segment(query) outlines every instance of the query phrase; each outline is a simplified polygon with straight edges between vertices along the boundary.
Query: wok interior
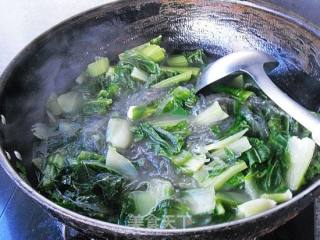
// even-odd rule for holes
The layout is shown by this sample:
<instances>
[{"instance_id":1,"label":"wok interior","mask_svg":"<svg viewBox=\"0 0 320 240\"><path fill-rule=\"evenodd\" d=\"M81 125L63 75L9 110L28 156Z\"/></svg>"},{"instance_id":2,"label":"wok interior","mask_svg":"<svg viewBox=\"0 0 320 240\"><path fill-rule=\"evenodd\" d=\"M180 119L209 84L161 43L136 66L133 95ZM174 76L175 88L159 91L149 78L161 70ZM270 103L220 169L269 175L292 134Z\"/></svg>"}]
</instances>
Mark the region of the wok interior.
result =
<instances>
[{"instance_id":1,"label":"wok interior","mask_svg":"<svg viewBox=\"0 0 320 240\"><path fill-rule=\"evenodd\" d=\"M271 74L275 83L296 100L311 110L318 110L320 106L320 55L316 53L320 46L320 41L317 36L301 27L285 19L258 9L233 3L213 2L184 1L173 3L169 1L163 1L162 5L145 1L140 5L133 2L126 7L121 9L117 3L100 8L81 17L76 17L67 24L59 26L41 37L22 52L16 60L16 64L11 66L4 76L1 87L1 112L6 118L7 124L1 127L1 139L3 148L13 157L12 164L16 160L13 151L18 150L21 154L24 162L29 168L30 182L35 185L35 180L31 166L32 152L32 138L31 127L34 123L42 121L45 117L46 102L49 95L53 92L60 94L68 90L75 79L88 63L92 62L96 56L107 56L111 59L116 60L118 54L124 50L138 45L159 34L163 34L165 47L169 49L190 49L203 48L208 54L214 58L236 51L251 49L255 49L267 52L276 58L280 64Z\"/></svg>"}]
</instances>

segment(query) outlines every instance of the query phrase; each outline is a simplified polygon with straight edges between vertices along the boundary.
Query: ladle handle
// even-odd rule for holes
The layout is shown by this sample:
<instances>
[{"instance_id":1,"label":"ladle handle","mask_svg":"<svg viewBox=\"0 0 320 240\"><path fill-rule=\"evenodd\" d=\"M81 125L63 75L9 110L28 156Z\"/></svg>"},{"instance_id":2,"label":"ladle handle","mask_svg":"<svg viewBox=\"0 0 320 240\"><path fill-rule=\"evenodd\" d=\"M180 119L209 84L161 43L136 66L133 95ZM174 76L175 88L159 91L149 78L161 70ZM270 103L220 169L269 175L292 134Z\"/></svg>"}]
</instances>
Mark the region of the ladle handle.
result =
<instances>
[{"instance_id":1,"label":"ladle handle","mask_svg":"<svg viewBox=\"0 0 320 240\"><path fill-rule=\"evenodd\" d=\"M320 118L296 102L276 86L268 76L262 66L253 65L243 70L246 72L255 80L257 84L267 96L275 102L282 110L286 112L291 116L298 122L312 133L312 137L316 143L320 146Z\"/></svg>"}]
</instances>

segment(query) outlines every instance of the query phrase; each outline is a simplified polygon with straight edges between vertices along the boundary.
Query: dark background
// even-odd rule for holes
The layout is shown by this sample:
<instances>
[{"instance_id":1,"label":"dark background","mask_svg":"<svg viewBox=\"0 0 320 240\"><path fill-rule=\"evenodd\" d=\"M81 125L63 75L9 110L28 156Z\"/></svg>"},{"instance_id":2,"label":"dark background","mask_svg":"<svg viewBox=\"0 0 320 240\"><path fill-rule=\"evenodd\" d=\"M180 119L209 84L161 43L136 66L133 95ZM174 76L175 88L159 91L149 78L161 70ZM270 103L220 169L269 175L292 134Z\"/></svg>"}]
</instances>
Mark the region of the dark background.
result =
<instances>
[{"instance_id":1,"label":"dark background","mask_svg":"<svg viewBox=\"0 0 320 240\"><path fill-rule=\"evenodd\" d=\"M39 239L58 240L63 239L62 234L63 226L45 212L36 204L15 186L6 174L0 168L0 239L11 240L23 240L27 239L34 240ZM298 240L302 239L309 240L315 239L313 232L315 227L314 218L314 206L310 205L301 215L273 233L264 237L263 240L275 239L276 240ZM265 2L269 3L271 2L281 6L287 11L292 11L307 18L311 22L320 26L320 0L271 0ZM2 59L0 54L0 62L7 59Z\"/></svg>"}]
</instances>

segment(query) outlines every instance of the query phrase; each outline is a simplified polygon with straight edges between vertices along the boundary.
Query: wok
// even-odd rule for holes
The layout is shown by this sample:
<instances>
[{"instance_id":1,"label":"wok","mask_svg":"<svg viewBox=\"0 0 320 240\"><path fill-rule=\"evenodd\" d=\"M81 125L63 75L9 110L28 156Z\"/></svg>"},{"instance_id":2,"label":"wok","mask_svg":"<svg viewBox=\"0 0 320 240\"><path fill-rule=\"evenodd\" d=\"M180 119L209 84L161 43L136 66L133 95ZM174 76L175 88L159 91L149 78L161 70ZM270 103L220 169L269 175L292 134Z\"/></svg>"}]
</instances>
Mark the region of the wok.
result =
<instances>
[{"instance_id":1,"label":"wok","mask_svg":"<svg viewBox=\"0 0 320 240\"><path fill-rule=\"evenodd\" d=\"M320 31L298 17L243 1L177 0L179 1L163 0L131 1L127 0L105 5L76 16L58 25L40 36L27 46L10 64L2 75L0 85L0 111L7 121L0 124L1 158L0 164L18 186L34 200L64 223L88 234L100 237L124 237L142 239L172 238L177 239L246 239L259 236L271 231L295 216L320 194L320 182L318 178L308 185L290 201L264 213L245 219L215 225L185 229L171 229L167 230L126 227L97 220L83 216L59 206L42 196L34 189L35 181L31 166L32 140L31 126L45 117L45 103L52 90L59 94L68 90L76 77L95 56L108 56L115 60L118 53L142 43L159 34L163 34L165 47L169 49L191 49L202 48L213 58L237 51L251 49L255 49L267 52L277 59L281 64L271 75L272 80L289 95L311 110L320 109ZM28 183L20 177L14 169L19 156L15 150L21 154L23 163L27 166L29 173Z\"/></svg>"}]
</instances>

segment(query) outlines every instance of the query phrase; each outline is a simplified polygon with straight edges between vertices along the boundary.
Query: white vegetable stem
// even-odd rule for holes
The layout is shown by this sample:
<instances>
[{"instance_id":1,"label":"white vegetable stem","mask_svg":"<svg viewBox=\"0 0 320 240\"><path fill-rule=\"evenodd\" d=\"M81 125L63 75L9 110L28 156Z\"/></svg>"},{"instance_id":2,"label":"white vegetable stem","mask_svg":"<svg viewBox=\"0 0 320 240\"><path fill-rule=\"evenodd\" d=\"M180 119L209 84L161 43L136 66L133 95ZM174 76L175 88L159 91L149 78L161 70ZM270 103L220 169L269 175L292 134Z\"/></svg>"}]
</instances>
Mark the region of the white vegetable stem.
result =
<instances>
[{"instance_id":1,"label":"white vegetable stem","mask_svg":"<svg viewBox=\"0 0 320 240\"><path fill-rule=\"evenodd\" d=\"M75 80L76 83L80 85L84 83L87 79L87 77L85 72L84 72L80 74Z\"/></svg>"},{"instance_id":2,"label":"white vegetable stem","mask_svg":"<svg viewBox=\"0 0 320 240\"><path fill-rule=\"evenodd\" d=\"M149 78L148 72L147 74L146 72L135 67L134 67L131 73L131 77L135 80L142 82L147 82Z\"/></svg>"},{"instance_id":3,"label":"white vegetable stem","mask_svg":"<svg viewBox=\"0 0 320 240\"><path fill-rule=\"evenodd\" d=\"M268 199L254 199L256 200L251 200L242 204L238 206L238 212L237 214L239 218L248 217L261 213L270 209L276 206L276 202L272 200Z\"/></svg>"},{"instance_id":4,"label":"white vegetable stem","mask_svg":"<svg viewBox=\"0 0 320 240\"><path fill-rule=\"evenodd\" d=\"M138 175L138 173L133 164L126 158L117 152L115 148L113 147L109 147L106 159L106 167L126 177L133 179L137 177Z\"/></svg>"},{"instance_id":5,"label":"white vegetable stem","mask_svg":"<svg viewBox=\"0 0 320 240\"><path fill-rule=\"evenodd\" d=\"M153 179L146 183L148 187L146 191L134 191L129 194L129 198L130 198L134 201L135 205L135 215L137 215L143 217L151 213L152 210L162 201L168 199L172 197L174 193L174 189L172 185L169 181L161 179Z\"/></svg>"},{"instance_id":6,"label":"white vegetable stem","mask_svg":"<svg viewBox=\"0 0 320 240\"><path fill-rule=\"evenodd\" d=\"M128 148L131 144L132 140L132 133L130 129L131 125L129 121L123 119L115 118L111 118L109 121L107 129L107 142L111 143L114 147L124 149Z\"/></svg>"},{"instance_id":7,"label":"white vegetable stem","mask_svg":"<svg viewBox=\"0 0 320 240\"><path fill-rule=\"evenodd\" d=\"M203 184L205 186L213 186L216 191L220 190L227 181L234 176L240 172L246 169L247 167L246 163L243 161L242 161L235 163L235 164L224 171L219 175L214 177L211 177L204 181Z\"/></svg>"},{"instance_id":8,"label":"white vegetable stem","mask_svg":"<svg viewBox=\"0 0 320 240\"><path fill-rule=\"evenodd\" d=\"M290 163L286 178L289 188L294 191L299 189L304 180L304 176L309 166L313 156L315 148L315 143L312 139L308 138L299 139L298 137L294 136L289 138L288 145L288 155Z\"/></svg>"},{"instance_id":9,"label":"white vegetable stem","mask_svg":"<svg viewBox=\"0 0 320 240\"><path fill-rule=\"evenodd\" d=\"M187 204L190 209L192 215L208 214L213 213L213 211L215 207L215 192L213 187L209 187L207 188L203 188L187 190L182 193L182 201Z\"/></svg>"},{"instance_id":10,"label":"white vegetable stem","mask_svg":"<svg viewBox=\"0 0 320 240\"><path fill-rule=\"evenodd\" d=\"M260 189L258 187L253 177L254 176L247 176L245 179L245 189L246 193L250 196L251 199L254 199L259 198L259 197L262 193Z\"/></svg>"},{"instance_id":11,"label":"white vegetable stem","mask_svg":"<svg viewBox=\"0 0 320 240\"><path fill-rule=\"evenodd\" d=\"M245 129L235 134L224 139L213 143L208 145L205 147L207 151L215 150L218 149L223 148L228 145L240 139L248 130L249 129Z\"/></svg>"},{"instance_id":12,"label":"white vegetable stem","mask_svg":"<svg viewBox=\"0 0 320 240\"><path fill-rule=\"evenodd\" d=\"M183 173L187 174L191 174L199 170L208 160L207 160L205 155L193 155L190 160L189 160L181 166L181 169Z\"/></svg>"},{"instance_id":13,"label":"white vegetable stem","mask_svg":"<svg viewBox=\"0 0 320 240\"><path fill-rule=\"evenodd\" d=\"M229 115L223 111L218 102L217 101L212 104L212 105L202 112L195 117L193 121L195 125L201 125L208 126L212 125L217 122L225 119L229 117Z\"/></svg>"},{"instance_id":14,"label":"white vegetable stem","mask_svg":"<svg viewBox=\"0 0 320 240\"><path fill-rule=\"evenodd\" d=\"M60 107L64 113L76 113L81 108L83 99L82 98L80 94L77 92L71 91L69 92L68 92L59 96L57 100L58 103Z\"/></svg>"},{"instance_id":15,"label":"white vegetable stem","mask_svg":"<svg viewBox=\"0 0 320 240\"><path fill-rule=\"evenodd\" d=\"M143 217L151 213L152 209L157 205L157 200L153 193L148 191L134 191L129 193L129 198L133 200L135 204L135 209L134 213L135 215Z\"/></svg>"},{"instance_id":16,"label":"white vegetable stem","mask_svg":"<svg viewBox=\"0 0 320 240\"><path fill-rule=\"evenodd\" d=\"M247 137L242 137L236 141L226 146L226 147L236 155L240 156L242 153L247 151L251 149L252 146L251 145ZM213 152L213 156L217 157L223 160L227 158L228 156L225 150L226 149L220 149L218 150Z\"/></svg>"},{"instance_id":17,"label":"white vegetable stem","mask_svg":"<svg viewBox=\"0 0 320 240\"><path fill-rule=\"evenodd\" d=\"M152 179L148 182L148 186L147 191L148 191L152 192L154 196L156 196L158 202L162 201L162 200L170 198L174 193L174 189L171 183L172 182L170 182L166 180L155 178L156 179Z\"/></svg>"},{"instance_id":18,"label":"white vegetable stem","mask_svg":"<svg viewBox=\"0 0 320 240\"><path fill-rule=\"evenodd\" d=\"M49 112L50 110L50 114L51 113L55 116L61 115L63 112L63 111L58 103L58 98L56 94L54 93L52 93L49 97L47 103L47 108Z\"/></svg>"},{"instance_id":19,"label":"white vegetable stem","mask_svg":"<svg viewBox=\"0 0 320 240\"><path fill-rule=\"evenodd\" d=\"M282 193L276 193L262 194L260 198L273 200L274 201L278 203L286 202L287 201L291 199L292 199L292 192L289 190L286 191Z\"/></svg>"}]
</instances>

